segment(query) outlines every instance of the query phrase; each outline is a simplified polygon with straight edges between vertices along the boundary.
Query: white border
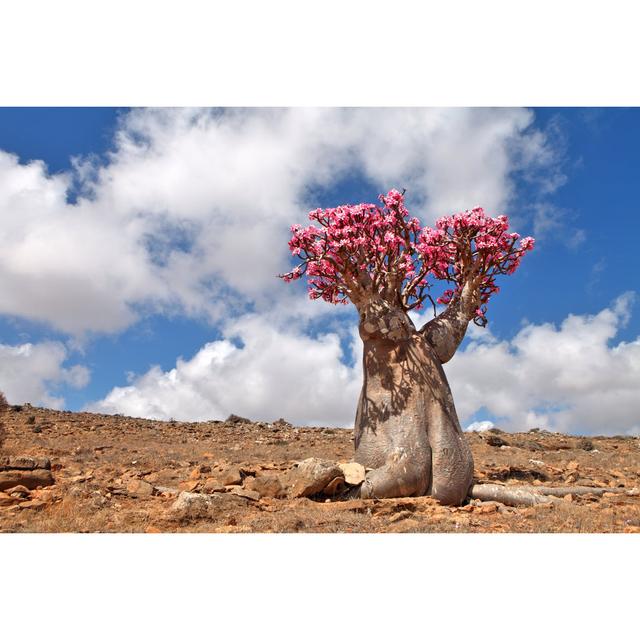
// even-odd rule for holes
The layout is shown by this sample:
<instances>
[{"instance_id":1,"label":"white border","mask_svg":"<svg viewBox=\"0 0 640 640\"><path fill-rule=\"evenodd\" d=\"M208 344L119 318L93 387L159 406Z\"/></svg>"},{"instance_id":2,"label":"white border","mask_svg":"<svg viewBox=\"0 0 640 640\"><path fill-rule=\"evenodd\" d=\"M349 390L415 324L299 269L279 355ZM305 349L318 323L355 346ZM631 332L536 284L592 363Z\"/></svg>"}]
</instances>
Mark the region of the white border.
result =
<instances>
[{"instance_id":1,"label":"white border","mask_svg":"<svg viewBox=\"0 0 640 640\"><path fill-rule=\"evenodd\" d=\"M2 105L363 105L436 106L639 105L637 7L632 2L485 1L430 2L325 0L321 2L207 2L30 0L3 5L0 39ZM413 631L423 635L486 637L627 637L635 625L639 567L638 536L407 535L154 536L0 535L0 596L3 634L73 638L231 636L399 638Z\"/></svg>"},{"instance_id":2,"label":"white border","mask_svg":"<svg viewBox=\"0 0 640 640\"><path fill-rule=\"evenodd\" d=\"M621 0L569 2L565 1L461 0L446 2L399 0L323 0L322 4L289 0L216 2L197 0L168 1L126 0L33 0L3 5L0 52L3 63L0 105L227 106L313 105L324 106L386 105L403 106L444 106L639 105L640 87L636 79L639 48L637 3Z\"/></svg>"},{"instance_id":3,"label":"white border","mask_svg":"<svg viewBox=\"0 0 640 640\"><path fill-rule=\"evenodd\" d=\"M638 535L518 535L500 534L346 535L253 535L249 534L99 535L4 535L0 541L3 562L0 586L3 632L14 631L30 638L187 638L191 637L364 638L403 638L415 631L426 637L493 639L513 635L519 637L624 638L637 624Z\"/></svg>"}]
</instances>

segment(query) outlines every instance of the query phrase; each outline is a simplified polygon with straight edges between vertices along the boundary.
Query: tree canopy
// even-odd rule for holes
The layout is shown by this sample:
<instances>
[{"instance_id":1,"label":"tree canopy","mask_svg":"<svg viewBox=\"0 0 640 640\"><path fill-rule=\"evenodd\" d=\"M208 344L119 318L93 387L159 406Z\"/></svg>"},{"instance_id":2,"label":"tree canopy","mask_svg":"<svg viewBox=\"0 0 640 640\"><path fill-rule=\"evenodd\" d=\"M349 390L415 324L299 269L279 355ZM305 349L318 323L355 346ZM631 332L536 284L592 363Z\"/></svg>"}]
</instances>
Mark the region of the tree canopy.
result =
<instances>
[{"instance_id":1,"label":"tree canopy","mask_svg":"<svg viewBox=\"0 0 640 640\"><path fill-rule=\"evenodd\" d=\"M310 211L309 218L312 222L309 226L293 225L289 249L300 262L290 272L280 275L287 283L307 275L311 299L321 298L334 304L361 303L377 296L388 303L405 311L422 308L427 300L434 304L449 305L460 297L466 284L475 292L474 322L485 326L487 305L491 296L500 290L495 283L495 276L514 273L525 253L533 249L535 239L510 232L507 215L491 217L480 207L439 218L433 227L423 227L417 217L411 217L404 203L404 194L395 189L379 197L382 206L364 203ZM434 301L430 293L434 281L445 281L450 287Z\"/></svg>"}]
</instances>

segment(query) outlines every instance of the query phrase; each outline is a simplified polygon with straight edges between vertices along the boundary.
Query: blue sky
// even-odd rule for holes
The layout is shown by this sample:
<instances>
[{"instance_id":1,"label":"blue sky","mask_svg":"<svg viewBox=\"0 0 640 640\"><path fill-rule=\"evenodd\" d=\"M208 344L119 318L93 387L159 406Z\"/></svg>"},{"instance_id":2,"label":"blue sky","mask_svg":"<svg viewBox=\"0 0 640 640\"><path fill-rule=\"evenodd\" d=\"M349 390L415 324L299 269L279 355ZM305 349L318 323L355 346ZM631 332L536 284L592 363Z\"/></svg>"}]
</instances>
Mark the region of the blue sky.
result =
<instances>
[{"instance_id":1,"label":"blue sky","mask_svg":"<svg viewBox=\"0 0 640 640\"><path fill-rule=\"evenodd\" d=\"M598 345L571 343L567 353L578 353L574 377L624 358L624 393L639 383L636 342L640 331L640 312L632 305L640 271L638 232L640 113L637 109L574 109L450 110L438 115L352 111L334 116L331 109L314 116L267 111L213 113L86 108L0 108L0 150L18 157L0 166L8 188L0 181L0 215L11 223L7 238L18 238L6 267L8 301L0 310L0 344L15 349L22 345L60 345L61 353L27 361L10 351L0 375L12 380L14 400L60 407L200 419L243 410L255 418L279 417L269 398L279 391L265 383L283 372L264 368L246 388L258 400L245 404L242 392L232 407L203 381L219 357L226 363L216 375L253 376L241 353L254 321L278 331L254 347L264 354L278 339L293 350L320 348L328 377L334 374L340 385L317 390L317 410L304 413L303 402L281 406L298 423L348 422L353 392L359 386L354 312L305 301L304 286L289 288L268 279L289 262L283 238L290 223L304 220L306 208L374 200L383 189L406 187L410 210L427 222L456 208L484 205L494 214L507 213L520 233L537 237L537 245L514 277L499 282L502 289L489 306L490 329L484 336L469 335L459 355L462 364L470 361L473 349L486 348L473 362L497 367L500 349L510 352L512 366L525 376L557 377L560 396L551 402L549 390L519 397L523 412L508 407L497 397L486 405L466 400L481 388L452 364L450 378L464 425L486 419L511 429L537 424L575 432L633 431L640 426L623 406L627 394L607 396L623 417L618 427L585 418L578 407L587 406L598 380L583 384L581 395L567 382L568 402L561 401L567 370L548 369L522 348L527 325L542 335L546 323L553 323L562 348L580 332L558 329L570 315L582 318L589 328L584 335L602 335ZM90 249L75 257L73 235L82 226L79 248L103 223L112 244L95 265ZM60 232L48 257L27 241L52 224ZM168 245L159 271L138 246L156 247ZM226 248L237 241L240 247L247 227L252 234L244 260ZM11 203L27 188L32 219ZM44 161L25 188L20 169ZM321 410L343 385L348 391L325 416ZM223 183L229 165L239 181L232 192ZM164 405L149 398L174 391L178 401ZM39 306L45 291L59 291L61 298ZM79 307L73 318L60 309L66 300ZM19 366L32 381L21 386L14 379ZM55 201L41 210L39 189ZM94 293L105 298L105 314L95 305ZM66 181L62 196L54 190L55 178ZM334 334L338 346L322 342L326 333ZM385 148L402 161L382 160ZM111 277L111 259L123 273ZM629 345L622 355L614 348L622 342ZM185 368L171 375L180 357ZM210 247L212 265L202 265ZM2 200L2 189L15 189ZM91 288L104 277L98 293ZM252 261L251 251L265 252Z\"/></svg>"}]
</instances>

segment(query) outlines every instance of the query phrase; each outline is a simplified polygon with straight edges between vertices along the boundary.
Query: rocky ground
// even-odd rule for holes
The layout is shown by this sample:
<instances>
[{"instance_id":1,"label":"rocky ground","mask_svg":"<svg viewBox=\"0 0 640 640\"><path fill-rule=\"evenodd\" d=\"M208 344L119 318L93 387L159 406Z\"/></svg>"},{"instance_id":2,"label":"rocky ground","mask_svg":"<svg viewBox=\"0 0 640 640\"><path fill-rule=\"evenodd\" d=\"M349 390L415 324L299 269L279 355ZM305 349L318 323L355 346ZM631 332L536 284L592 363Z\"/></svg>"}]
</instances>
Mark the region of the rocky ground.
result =
<instances>
[{"instance_id":1,"label":"rocky ground","mask_svg":"<svg viewBox=\"0 0 640 640\"><path fill-rule=\"evenodd\" d=\"M358 468L315 462L295 466L309 457L346 464L353 452L352 430L321 428L296 428L281 420L274 423L251 423L236 419L195 423L165 422L124 417L46 410L25 405L9 407L2 418L7 436L0 456L0 532L640 532L640 438L625 437L574 437L537 430L514 434L495 431L466 434L474 454L477 481L511 485L526 483L554 486L584 485L608 489L601 495L570 495L546 503L521 508L474 500L460 507L446 507L427 497L378 500L345 500L342 496L349 482L357 482ZM321 494L313 485L319 472L327 474ZM315 480L302 472L312 464Z\"/></svg>"}]
</instances>

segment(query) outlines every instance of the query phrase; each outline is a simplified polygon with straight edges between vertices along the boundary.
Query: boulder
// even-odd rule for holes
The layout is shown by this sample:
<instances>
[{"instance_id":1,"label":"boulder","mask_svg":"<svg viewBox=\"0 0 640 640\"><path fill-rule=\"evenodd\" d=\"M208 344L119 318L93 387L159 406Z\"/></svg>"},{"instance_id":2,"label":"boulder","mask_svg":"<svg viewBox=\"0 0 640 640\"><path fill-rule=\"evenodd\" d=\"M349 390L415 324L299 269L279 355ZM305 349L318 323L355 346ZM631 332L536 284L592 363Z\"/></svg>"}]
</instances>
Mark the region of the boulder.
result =
<instances>
[{"instance_id":1,"label":"boulder","mask_svg":"<svg viewBox=\"0 0 640 640\"><path fill-rule=\"evenodd\" d=\"M171 505L171 511L185 517L199 517L206 516L208 511L212 504L212 497L207 495L183 491L179 495L175 502Z\"/></svg>"},{"instance_id":2,"label":"boulder","mask_svg":"<svg viewBox=\"0 0 640 640\"><path fill-rule=\"evenodd\" d=\"M234 486L229 487L228 492L235 495L255 501L259 500L261 496L258 492L251 490L241 486Z\"/></svg>"},{"instance_id":3,"label":"boulder","mask_svg":"<svg viewBox=\"0 0 640 640\"><path fill-rule=\"evenodd\" d=\"M273 422L271 426L278 428L292 428L293 426L292 424L281 417Z\"/></svg>"},{"instance_id":4,"label":"boulder","mask_svg":"<svg viewBox=\"0 0 640 640\"><path fill-rule=\"evenodd\" d=\"M250 477L252 476L246 478L244 484L245 487L250 490L258 493L261 497L282 498L286 496L286 491L278 477L274 475L260 475L262 476Z\"/></svg>"},{"instance_id":5,"label":"boulder","mask_svg":"<svg viewBox=\"0 0 640 640\"><path fill-rule=\"evenodd\" d=\"M344 480L344 473L337 463L315 458L308 458L298 464L288 472L286 482L289 497L307 497L322 492L331 482L337 478Z\"/></svg>"},{"instance_id":6,"label":"boulder","mask_svg":"<svg viewBox=\"0 0 640 640\"><path fill-rule=\"evenodd\" d=\"M224 485L213 478L209 478L205 480L205 481L202 487L202 491L207 494L219 492L224 492L225 490Z\"/></svg>"},{"instance_id":7,"label":"boulder","mask_svg":"<svg viewBox=\"0 0 640 640\"><path fill-rule=\"evenodd\" d=\"M133 479L127 484L126 489L128 494L135 497L151 497L154 493L154 489L153 485L143 480L139 479Z\"/></svg>"},{"instance_id":8,"label":"boulder","mask_svg":"<svg viewBox=\"0 0 640 640\"><path fill-rule=\"evenodd\" d=\"M38 469L51 470L51 463L49 459L44 457L18 456L2 456L0 459L0 471L11 470L31 470Z\"/></svg>"},{"instance_id":9,"label":"boulder","mask_svg":"<svg viewBox=\"0 0 640 640\"><path fill-rule=\"evenodd\" d=\"M508 446L508 442L502 438L498 436L494 435L486 435L485 437L481 436L482 438L489 446L496 447Z\"/></svg>"},{"instance_id":10,"label":"boulder","mask_svg":"<svg viewBox=\"0 0 640 640\"><path fill-rule=\"evenodd\" d=\"M242 485L242 476L240 466L235 465L216 472L212 477L214 480L224 485Z\"/></svg>"},{"instance_id":11,"label":"boulder","mask_svg":"<svg viewBox=\"0 0 640 640\"><path fill-rule=\"evenodd\" d=\"M346 483L350 485L359 485L365 480L366 470L364 466L355 462L350 462L338 465L343 472Z\"/></svg>"},{"instance_id":12,"label":"boulder","mask_svg":"<svg viewBox=\"0 0 640 640\"><path fill-rule=\"evenodd\" d=\"M210 518L214 519L226 515L232 507L246 504L244 498L228 493L215 493L211 495L182 491L170 508L171 515L181 518L188 518L192 519L201 518Z\"/></svg>"},{"instance_id":13,"label":"boulder","mask_svg":"<svg viewBox=\"0 0 640 640\"><path fill-rule=\"evenodd\" d=\"M40 486L42 487L54 484L54 479L50 471L45 469L23 470L13 470L0 471L0 491L2 491L18 485L22 485L28 489L34 489Z\"/></svg>"}]
</instances>

